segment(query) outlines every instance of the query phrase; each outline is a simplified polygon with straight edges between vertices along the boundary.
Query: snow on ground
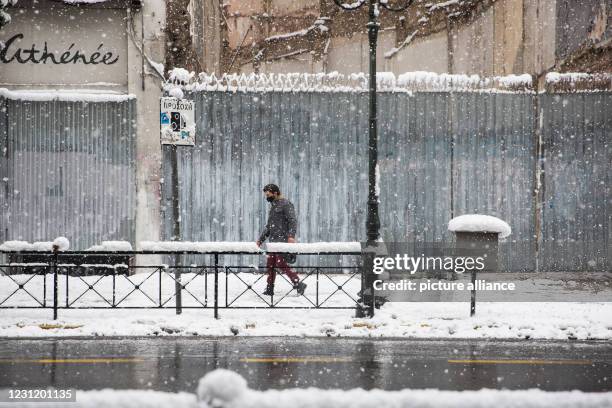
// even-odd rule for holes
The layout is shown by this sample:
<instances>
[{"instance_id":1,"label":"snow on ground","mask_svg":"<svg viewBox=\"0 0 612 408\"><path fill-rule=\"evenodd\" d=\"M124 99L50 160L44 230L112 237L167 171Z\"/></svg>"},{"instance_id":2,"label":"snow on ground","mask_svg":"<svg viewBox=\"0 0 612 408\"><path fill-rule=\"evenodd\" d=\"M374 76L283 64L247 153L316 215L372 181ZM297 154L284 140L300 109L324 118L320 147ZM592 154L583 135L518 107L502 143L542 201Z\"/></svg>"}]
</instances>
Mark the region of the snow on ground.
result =
<instances>
[{"instance_id":1,"label":"snow on ground","mask_svg":"<svg viewBox=\"0 0 612 408\"><path fill-rule=\"evenodd\" d=\"M177 408L198 408L196 395L184 392L178 393L171 393L148 390L117 390L106 389L102 390L88 391L76 390L76 402L53 403L31 402L8 402L4 403L0 402L0 407L15 408L42 408L46 407L97 408L166 408L170 407Z\"/></svg>"},{"instance_id":2,"label":"snow on ground","mask_svg":"<svg viewBox=\"0 0 612 408\"><path fill-rule=\"evenodd\" d=\"M372 319L353 318L356 295L360 285L358 276L344 275L319 276L319 304L349 308L327 310L266 308L271 299L260 294L265 289L265 275L260 273L221 273L219 277L219 306L258 307L263 309L220 309L220 320L213 319L214 280L212 274L184 273L181 283L187 286L182 295L184 310L178 317L174 309L174 277L172 269L162 269L130 276L117 276L115 282L115 303L122 307L157 306L160 300L166 309L87 309L59 310L59 321L52 321L52 309L0 309L0 337L59 336L149 336L177 335L190 336L347 336L380 337L445 338L602 339L612 339L612 303L595 302L587 303L552 302L528 303L518 302L478 303L476 316L470 318L468 302L438 302L386 303ZM58 292L61 306L66 305L66 285L69 289L68 300L71 307L91 307L108 308L113 301L113 276L72 276L60 275ZM0 303L13 293L3 306L39 306L30 295L52 307L53 276L48 274L45 282L42 275L35 276L25 275L0 276ZM304 307L317 302L315 288L317 284L316 275L301 276L308 285L305 297L297 297L286 279L278 275L274 300L277 307ZM186 308L202 306L198 301L206 305L206 309ZM24 284L24 289L19 289L18 284ZM159 281L162 289L160 298Z\"/></svg>"},{"instance_id":3,"label":"snow on ground","mask_svg":"<svg viewBox=\"0 0 612 408\"><path fill-rule=\"evenodd\" d=\"M209 373L199 381L197 395L186 393L177 394L151 391L129 390L115 391L111 390L89 391L77 391L77 401L69 406L99 408L129 408L133 407L152 408L162 407L217 408L352 408L365 407L390 408L409 407L413 408L428 407L478 408L482 407L513 408L520 407L531 408L612 407L612 393L586 393L578 391L556 392L547 392L536 389L514 391L483 389L475 391L444 391L432 389L391 391L354 389L350 390L324 390L315 388L257 391L249 388L245 379L238 374L224 369L219 369ZM40 407L40 402L24 403L10 403L10 407Z\"/></svg>"},{"instance_id":4,"label":"snow on ground","mask_svg":"<svg viewBox=\"0 0 612 408\"><path fill-rule=\"evenodd\" d=\"M474 408L495 406L496 408L515 407L609 407L612 403L612 393L585 393L577 391L565 392L547 392L535 389L519 391L482 389L477 391L444 391L431 389L391 391L354 389L350 390L323 390L314 388L258 391L249 389L245 380L239 374L223 369L218 369L208 374L199 381L198 398L201 408L269 408L299 408L303 407L332 408L409 407L413 408L424 407L452 407L456 408L467 407Z\"/></svg>"}]
</instances>

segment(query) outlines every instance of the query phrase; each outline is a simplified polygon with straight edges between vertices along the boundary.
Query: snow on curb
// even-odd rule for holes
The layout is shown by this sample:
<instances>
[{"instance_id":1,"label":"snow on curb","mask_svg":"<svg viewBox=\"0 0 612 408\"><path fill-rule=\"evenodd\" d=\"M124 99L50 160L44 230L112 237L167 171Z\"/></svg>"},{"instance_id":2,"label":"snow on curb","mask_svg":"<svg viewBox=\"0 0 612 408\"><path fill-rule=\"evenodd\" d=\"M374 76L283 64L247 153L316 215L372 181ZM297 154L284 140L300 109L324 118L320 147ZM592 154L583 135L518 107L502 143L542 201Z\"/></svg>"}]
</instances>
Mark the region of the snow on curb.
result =
<instances>
[{"instance_id":1,"label":"snow on curb","mask_svg":"<svg viewBox=\"0 0 612 408\"><path fill-rule=\"evenodd\" d=\"M587 393L579 391L549 392L536 389L522 390L503 390L483 389L475 391L446 391L434 389L404 390L394 391L354 389L345 391L336 389L326 390L315 388L256 391L249 388L245 379L237 373L223 369L218 369L207 374L200 380L196 395L184 392L171 393L148 390L122 390L76 391L77 401L68 405L85 408L164 408L168 407L181 408L359 408L397 408L401 407L420 408L486 408L495 406L497 408L570 408L579 407L602 408L612 406L612 393ZM37 408L41 406L41 402L16 402L9 405L15 408Z\"/></svg>"},{"instance_id":2,"label":"snow on curb","mask_svg":"<svg viewBox=\"0 0 612 408\"><path fill-rule=\"evenodd\" d=\"M177 408L197 408L198 405L195 394L183 392L177 393L172 393L148 390L120 390L104 389L102 390L86 391L76 390L76 402L56 403L26 402L10 402L6 406L12 408L39 408L52 406L57 407L61 406L77 408L166 408L170 407ZM5 405L0 402L0 407Z\"/></svg>"},{"instance_id":3,"label":"snow on curb","mask_svg":"<svg viewBox=\"0 0 612 408\"><path fill-rule=\"evenodd\" d=\"M389 391L356 389L348 390L324 390L315 388L257 391L249 389L245 380L239 374L223 369L219 369L209 373L200 380L198 391L199 408L308 408L364 408L407 407L416 408L421 407L456 408L467 407L471 408L488 407L504 408L529 407L543 408L548 407L562 408L579 407L612 407L612 393L586 393L578 391L560 392L547 392L535 389L517 391L484 389L476 391L443 391L434 389Z\"/></svg>"}]
</instances>

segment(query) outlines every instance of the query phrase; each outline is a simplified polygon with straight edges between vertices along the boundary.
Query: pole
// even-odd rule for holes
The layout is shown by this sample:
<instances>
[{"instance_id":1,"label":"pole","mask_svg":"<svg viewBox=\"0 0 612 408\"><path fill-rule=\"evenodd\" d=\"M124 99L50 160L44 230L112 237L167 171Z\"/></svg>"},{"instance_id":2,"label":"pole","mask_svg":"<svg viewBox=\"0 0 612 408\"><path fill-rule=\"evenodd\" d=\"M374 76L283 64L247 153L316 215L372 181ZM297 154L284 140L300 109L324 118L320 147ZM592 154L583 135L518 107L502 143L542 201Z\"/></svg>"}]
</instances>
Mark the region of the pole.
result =
<instances>
[{"instance_id":1,"label":"pole","mask_svg":"<svg viewBox=\"0 0 612 408\"><path fill-rule=\"evenodd\" d=\"M369 0L368 14L369 18L367 26L369 43L369 112L368 143L368 192L366 225L367 239L366 250L374 251L378 244L380 225L378 209L377 182L377 159L378 155L377 146L378 142L377 131L377 87L376 62L377 41L379 26L377 19L376 4L375 0ZM362 296L363 302L367 309L366 314L369 318L374 316L375 306L375 296L373 286L373 270L374 254L367 253L364 262L364 277L362 281Z\"/></svg>"},{"instance_id":2,"label":"pole","mask_svg":"<svg viewBox=\"0 0 612 408\"><path fill-rule=\"evenodd\" d=\"M178 160L177 155L177 146L173 144L171 148L172 187L172 203L173 225L172 241L179 241L181 236L180 219L179 190ZM175 304L176 314L179 315L182 313L182 292L180 264L181 256L177 254L174 256L174 260L175 299Z\"/></svg>"},{"instance_id":3,"label":"pole","mask_svg":"<svg viewBox=\"0 0 612 408\"><path fill-rule=\"evenodd\" d=\"M383 9L393 12L401 12L406 10L415 0L406 0L392 4L388 1L376 0L361 0L349 4L341 0L334 0L336 5L346 11L356 11L367 3L368 9L369 67L369 118L368 159L368 186L367 217L366 221L367 241L364 255L363 270L361 282L361 304L357 305L356 317L363 317L367 314L373 318L375 307L375 296L373 286L374 279L373 268L375 253L380 235L380 225L377 190L377 131L377 71L376 62L377 40L379 28L378 17L379 12ZM367 305L367 310L363 307Z\"/></svg>"},{"instance_id":4,"label":"pole","mask_svg":"<svg viewBox=\"0 0 612 408\"><path fill-rule=\"evenodd\" d=\"M214 256L214 261L215 265L214 266L214 317L215 319L219 319L218 308L218 260L219 256L216 252Z\"/></svg>"},{"instance_id":5,"label":"pole","mask_svg":"<svg viewBox=\"0 0 612 408\"><path fill-rule=\"evenodd\" d=\"M472 289L471 293L470 312L470 316L474 316L475 314L476 300L476 271L472 269L471 275Z\"/></svg>"},{"instance_id":6,"label":"pole","mask_svg":"<svg viewBox=\"0 0 612 408\"><path fill-rule=\"evenodd\" d=\"M54 248L53 259L54 280L53 299L53 320L57 320L58 316L58 254L57 249Z\"/></svg>"}]
</instances>

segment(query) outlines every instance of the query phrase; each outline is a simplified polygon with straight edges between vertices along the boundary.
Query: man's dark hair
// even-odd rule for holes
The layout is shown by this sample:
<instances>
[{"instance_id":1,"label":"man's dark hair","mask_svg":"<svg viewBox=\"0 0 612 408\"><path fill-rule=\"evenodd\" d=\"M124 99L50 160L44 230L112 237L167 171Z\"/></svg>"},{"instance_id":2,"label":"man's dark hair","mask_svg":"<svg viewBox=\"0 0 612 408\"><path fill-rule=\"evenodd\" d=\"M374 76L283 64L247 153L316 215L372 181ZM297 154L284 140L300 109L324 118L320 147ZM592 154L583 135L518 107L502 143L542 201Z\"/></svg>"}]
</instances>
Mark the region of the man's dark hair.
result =
<instances>
[{"instance_id":1,"label":"man's dark hair","mask_svg":"<svg viewBox=\"0 0 612 408\"><path fill-rule=\"evenodd\" d=\"M272 193L275 193L280 194L280 190L278 186L274 184L267 184L263 189L264 192L268 191Z\"/></svg>"}]
</instances>

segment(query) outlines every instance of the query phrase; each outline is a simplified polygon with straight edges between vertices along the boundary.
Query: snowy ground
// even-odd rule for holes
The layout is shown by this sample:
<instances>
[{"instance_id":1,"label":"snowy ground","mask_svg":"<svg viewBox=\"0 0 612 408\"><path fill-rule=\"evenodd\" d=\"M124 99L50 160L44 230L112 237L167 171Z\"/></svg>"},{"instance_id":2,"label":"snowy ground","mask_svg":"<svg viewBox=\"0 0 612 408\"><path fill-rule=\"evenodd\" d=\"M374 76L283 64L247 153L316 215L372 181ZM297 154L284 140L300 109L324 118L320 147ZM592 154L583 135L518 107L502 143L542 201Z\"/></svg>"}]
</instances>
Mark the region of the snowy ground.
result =
<instances>
[{"instance_id":1,"label":"snowy ground","mask_svg":"<svg viewBox=\"0 0 612 408\"><path fill-rule=\"evenodd\" d=\"M219 369L208 374L200 381L197 394L181 393L177 394L149 391L138 391L134 390L122 391L105 390L95 391L77 391L77 403L70 406L99 408L103 407L122 408L135 407L148 408L166 407L213 408L285 408L327 408L394 407L409 407L413 408L426 407L468 407L472 408L487 407L508 408L523 407L556 408L585 407L612 407L612 393L584 393L579 391L561 392L546 392L535 389L520 391L481 389L477 391L444 391L431 389L391 391L354 389L346 391L338 390L323 390L314 388L259 391L249 389L245 380L239 375L230 371ZM41 406L39 402L33 403L10 403L10 407L36 407Z\"/></svg>"},{"instance_id":2,"label":"snowy ground","mask_svg":"<svg viewBox=\"0 0 612 408\"><path fill-rule=\"evenodd\" d=\"M199 336L341 336L374 337L453 338L598 339L612 339L612 303L597 302L587 303L493 303L479 302L475 318L469 316L469 303L459 302L386 303L373 319L355 319L353 309L328 310L256 309L220 309L221 320L213 319L213 277L186 273L182 279L188 291L183 293L183 306L200 306L199 301L207 305L208 309L184 309L182 315L177 316L173 308L175 283L170 274L154 272L117 278L115 282L115 302L122 306L156 306L160 298L166 309L128 309L60 310L58 321L52 320L52 309L0 309L0 337L74 336L160 336L164 335ZM73 307L108 307L113 301L113 281L111 276L68 277L61 275L59 285L60 306L66 305L66 287L68 287L68 303ZM47 275L45 296L43 276L36 276L26 283L30 275L0 276L0 301L10 297L3 306L35 306L45 298L47 307L52 305L52 275ZM225 274L221 274L219 283L220 305L265 307L270 298L258 295L265 286L265 278L262 274L241 273L229 275L227 295ZM319 302L327 306L352 307L360 284L357 276L334 275L330 277L319 276ZM277 277L277 295L273 301L280 307L310 306L316 302L316 277L312 275L304 280L308 285L307 298L295 296L295 291L284 297L290 286L281 276ZM18 289L18 284L25 284L23 289ZM337 291L339 284L344 288Z\"/></svg>"}]
</instances>

